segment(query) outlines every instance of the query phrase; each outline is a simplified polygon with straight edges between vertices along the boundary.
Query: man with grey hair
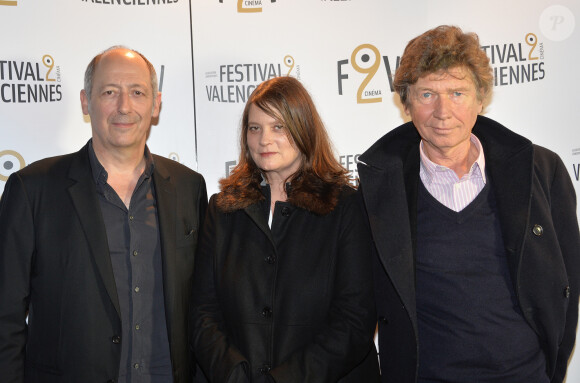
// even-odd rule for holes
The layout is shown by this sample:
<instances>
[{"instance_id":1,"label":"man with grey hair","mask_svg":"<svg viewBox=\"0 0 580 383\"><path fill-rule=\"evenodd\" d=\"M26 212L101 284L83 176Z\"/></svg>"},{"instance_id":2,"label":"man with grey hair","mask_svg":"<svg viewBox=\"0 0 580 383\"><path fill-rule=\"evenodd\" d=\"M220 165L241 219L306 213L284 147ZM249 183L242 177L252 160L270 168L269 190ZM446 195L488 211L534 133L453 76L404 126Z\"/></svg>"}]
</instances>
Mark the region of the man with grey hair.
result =
<instances>
[{"instance_id":1,"label":"man with grey hair","mask_svg":"<svg viewBox=\"0 0 580 383\"><path fill-rule=\"evenodd\" d=\"M79 152L38 161L11 175L7 182L0 204L0 375L3 383L100 382L169 383L191 382L194 362L190 350L188 316L195 249L207 202L205 183L201 175L176 162L150 153L146 145L152 119L158 118L161 100L154 68L144 56L133 50L116 46L104 51L91 61L85 75L85 86L80 95L83 113L90 116L93 137Z\"/></svg>"}]
</instances>

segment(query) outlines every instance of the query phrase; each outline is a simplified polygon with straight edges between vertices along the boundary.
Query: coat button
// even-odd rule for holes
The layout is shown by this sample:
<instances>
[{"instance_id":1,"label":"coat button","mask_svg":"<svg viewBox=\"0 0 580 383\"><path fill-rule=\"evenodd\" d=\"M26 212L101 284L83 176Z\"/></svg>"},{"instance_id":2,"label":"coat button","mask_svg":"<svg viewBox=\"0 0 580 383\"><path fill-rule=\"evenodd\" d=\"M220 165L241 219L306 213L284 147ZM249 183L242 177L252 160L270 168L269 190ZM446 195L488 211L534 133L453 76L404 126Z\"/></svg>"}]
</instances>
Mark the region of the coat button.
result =
<instances>
[{"instance_id":1,"label":"coat button","mask_svg":"<svg viewBox=\"0 0 580 383\"><path fill-rule=\"evenodd\" d=\"M112 337L112 342L115 344L120 344L121 342L121 337L117 335L116 335Z\"/></svg>"},{"instance_id":2,"label":"coat button","mask_svg":"<svg viewBox=\"0 0 580 383\"><path fill-rule=\"evenodd\" d=\"M290 208L288 207L283 207L281 211L282 216L286 217L290 215Z\"/></svg>"},{"instance_id":3,"label":"coat button","mask_svg":"<svg viewBox=\"0 0 580 383\"><path fill-rule=\"evenodd\" d=\"M537 236L541 236L543 233L543 227L541 225L537 224L535 224L532 230L533 234Z\"/></svg>"},{"instance_id":4,"label":"coat button","mask_svg":"<svg viewBox=\"0 0 580 383\"><path fill-rule=\"evenodd\" d=\"M262 315L266 318L270 318L272 315L272 310L271 308L266 306L267 307L264 307L262 311Z\"/></svg>"},{"instance_id":5,"label":"coat button","mask_svg":"<svg viewBox=\"0 0 580 383\"><path fill-rule=\"evenodd\" d=\"M564 296L565 298L569 298L570 296L570 288L568 285L564 290Z\"/></svg>"},{"instance_id":6,"label":"coat button","mask_svg":"<svg viewBox=\"0 0 580 383\"><path fill-rule=\"evenodd\" d=\"M276 262L276 258L274 256L270 255L269 254L266 258L265 256L265 261L269 264L274 264Z\"/></svg>"},{"instance_id":7,"label":"coat button","mask_svg":"<svg viewBox=\"0 0 580 383\"><path fill-rule=\"evenodd\" d=\"M269 373L271 369L272 368L268 365L266 364L258 368L258 372L263 375L265 375Z\"/></svg>"}]
</instances>

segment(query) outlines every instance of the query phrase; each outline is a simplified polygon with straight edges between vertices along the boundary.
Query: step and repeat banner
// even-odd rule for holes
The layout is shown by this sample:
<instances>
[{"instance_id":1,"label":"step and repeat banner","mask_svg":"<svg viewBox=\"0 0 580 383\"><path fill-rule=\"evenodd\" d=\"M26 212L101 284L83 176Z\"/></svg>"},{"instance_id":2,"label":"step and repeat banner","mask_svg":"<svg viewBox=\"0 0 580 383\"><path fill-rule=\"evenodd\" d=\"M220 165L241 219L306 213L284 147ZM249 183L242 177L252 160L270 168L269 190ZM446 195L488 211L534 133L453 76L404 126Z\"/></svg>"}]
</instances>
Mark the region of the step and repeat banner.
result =
<instances>
[{"instance_id":1,"label":"step and repeat banner","mask_svg":"<svg viewBox=\"0 0 580 383\"><path fill-rule=\"evenodd\" d=\"M580 110L577 89L580 85L580 2L576 0L489 0L482 4L458 0L418 0L413 2L376 0L29 0L0 1L0 23L3 37L0 41L0 193L9 174L38 159L77 150L90 138L90 122L82 115L79 98L85 68L92 57L109 46L122 44L140 51L150 59L159 74L163 100L159 122L152 129L148 144L153 152L172 158L204 174L210 195L218 191L218 179L227 176L237 161L241 113L247 98L259 83L272 77L289 75L300 79L312 95L334 143L337 156L356 182L358 156L382 135L407 120L391 81L408 40L440 24L452 24L478 34L495 72L494 95L484 114L561 155L578 192L580 188ZM580 382L580 355L572 358L567 382Z\"/></svg>"},{"instance_id":2,"label":"step and repeat banner","mask_svg":"<svg viewBox=\"0 0 580 383\"><path fill-rule=\"evenodd\" d=\"M333 141L340 160L356 179L357 157L379 137L408 119L392 87L392 79L405 46L410 39L440 24L452 24L479 35L481 43L491 60L495 76L494 97L484 113L530 139L557 152L563 159L576 185L580 187L580 132L576 124L580 117L575 88L580 85L580 73L577 69L580 59L580 33L575 23L580 23L580 3L576 0L555 0L516 1L490 0L483 5L457 0L399 2L379 0L206 0L192 2L194 70L199 170L207 177L209 192L216 192L218 179L226 176L237 160L241 113L248 96L259 83L275 76L291 75L300 79L311 93Z\"/></svg>"},{"instance_id":3,"label":"step and repeat banner","mask_svg":"<svg viewBox=\"0 0 580 383\"><path fill-rule=\"evenodd\" d=\"M1 27L0 50L0 193L9 174L25 165L42 158L76 151L84 145L91 135L90 120L81 113L80 96L86 67L93 57L110 46L124 45L142 52L155 65L163 100L162 111L157 125L152 127L149 144L153 152L175 159L192 168L196 167L191 41L190 4L185 0L53 0L49 1L29 0L11 1L0 1L0 23Z\"/></svg>"},{"instance_id":4,"label":"step and repeat banner","mask_svg":"<svg viewBox=\"0 0 580 383\"><path fill-rule=\"evenodd\" d=\"M484 113L509 128L558 153L562 158L579 193L580 189L580 106L576 88L580 87L580 27L580 2L576 0L523 0L517 1L491 0L483 3L455 0L386 1L382 0L206 0L192 2L194 71L199 170L207 178L209 194L218 190L218 179L227 176L238 159L241 115L248 96L259 83L272 77L289 75L300 79L311 93L335 146L337 156L355 180L357 157L386 132L408 120L392 86L392 79L405 46L410 39L440 24L452 24L479 35L481 44L490 58L495 77L494 97ZM567 382L580 382L580 352L571 361Z\"/></svg>"}]
</instances>

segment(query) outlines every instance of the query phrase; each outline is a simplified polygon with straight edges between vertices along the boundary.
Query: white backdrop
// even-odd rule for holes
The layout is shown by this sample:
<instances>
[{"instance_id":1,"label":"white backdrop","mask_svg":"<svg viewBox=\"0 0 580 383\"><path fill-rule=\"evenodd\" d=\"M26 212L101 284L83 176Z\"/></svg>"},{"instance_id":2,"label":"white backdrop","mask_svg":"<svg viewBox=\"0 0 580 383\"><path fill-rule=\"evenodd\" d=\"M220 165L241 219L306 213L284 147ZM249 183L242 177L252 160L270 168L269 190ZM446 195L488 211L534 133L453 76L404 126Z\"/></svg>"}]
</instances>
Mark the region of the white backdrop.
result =
<instances>
[{"instance_id":1,"label":"white backdrop","mask_svg":"<svg viewBox=\"0 0 580 383\"><path fill-rule=\"evenodd\" d=\"M149 144L152 151L161 155L177 158L186 165L196 169L190 21L189 3L185 1L153 5L119 5L113 0L84 1L80 0L17 0L17 6L0 5L0 23L2 31L0 42L0 192L4 187L4 182L9 174L20 167L19 157L27 164L44 157L62 154L78 150L91 137L90 121L83 116L78 97L83 85L84 70L92 57L110 46L122 44L141 51L156 67L162 88L163 105L158 125L152 128ZM28 99L34 92L27 89L31 88L60 87L52 102L49 98ZM123 0L131 4L148 0Z\"/></svg>"},{"instance_id":2,"label":"white backdrop","mask_svg":"<svg viewBox=\"0 0 580 383\"><path fill-rule=\"evenodd\" d=\"M327 126L342 164L356 173L356 157L384 133L407 120L389 83L407 41L419 34L440 24L451 24L478 33L497 73L493 99L484 114L561 155L578 192L580 188L580 137L577 124L580 119L577 90L580 83L580 32L576 26L580 21L579 0L489 0L483 3L455 0L388 1L384 0L181 0L0 0L0 23L3 32L0 42L0 193L8 174L40 158L78 150L90 136L90 124L82 115L79 100L85 66L96 53L112 45L124 44L140 51L152 61L161 77L163 104L159 124L153 128L148 144L153 152L173 158L205 175L210 195L218 190L217 182L237 160L239 123L245 100L255 85L273 76L290 74L300 79L310 91ZM567 382L580 382L580 355L572 358Z\"/></svg>"}]
</instances>

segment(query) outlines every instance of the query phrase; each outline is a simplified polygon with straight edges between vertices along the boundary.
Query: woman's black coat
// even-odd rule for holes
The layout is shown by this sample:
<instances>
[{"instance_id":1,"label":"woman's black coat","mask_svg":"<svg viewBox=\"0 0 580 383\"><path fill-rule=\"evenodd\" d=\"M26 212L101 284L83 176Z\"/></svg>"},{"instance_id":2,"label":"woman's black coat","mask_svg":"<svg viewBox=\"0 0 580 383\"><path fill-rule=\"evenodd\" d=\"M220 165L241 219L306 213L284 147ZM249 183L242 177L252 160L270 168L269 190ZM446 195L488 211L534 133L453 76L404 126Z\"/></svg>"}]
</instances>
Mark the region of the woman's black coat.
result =
<instances>
[{"instance_id":1,"label":"woman's black coat","mask_svg":"<svg viewBox=\"0 0 580 383\"><path fill-rule=\"evenodd\" d=\"M304 383L311 382L377 382L379 377L377 356L373 341L376 320L372 284L370 232L365 221L360 195L345 187L335 209L327 215L318 215L288 202L276 202L272 227L267 226L269 201L260 201L229 213L222 212L216 205L216 195L211 199L196 261L193 317L195 354L202 370L211 382L253 381L267 381Z\"/></svg>"}]
</instances>

